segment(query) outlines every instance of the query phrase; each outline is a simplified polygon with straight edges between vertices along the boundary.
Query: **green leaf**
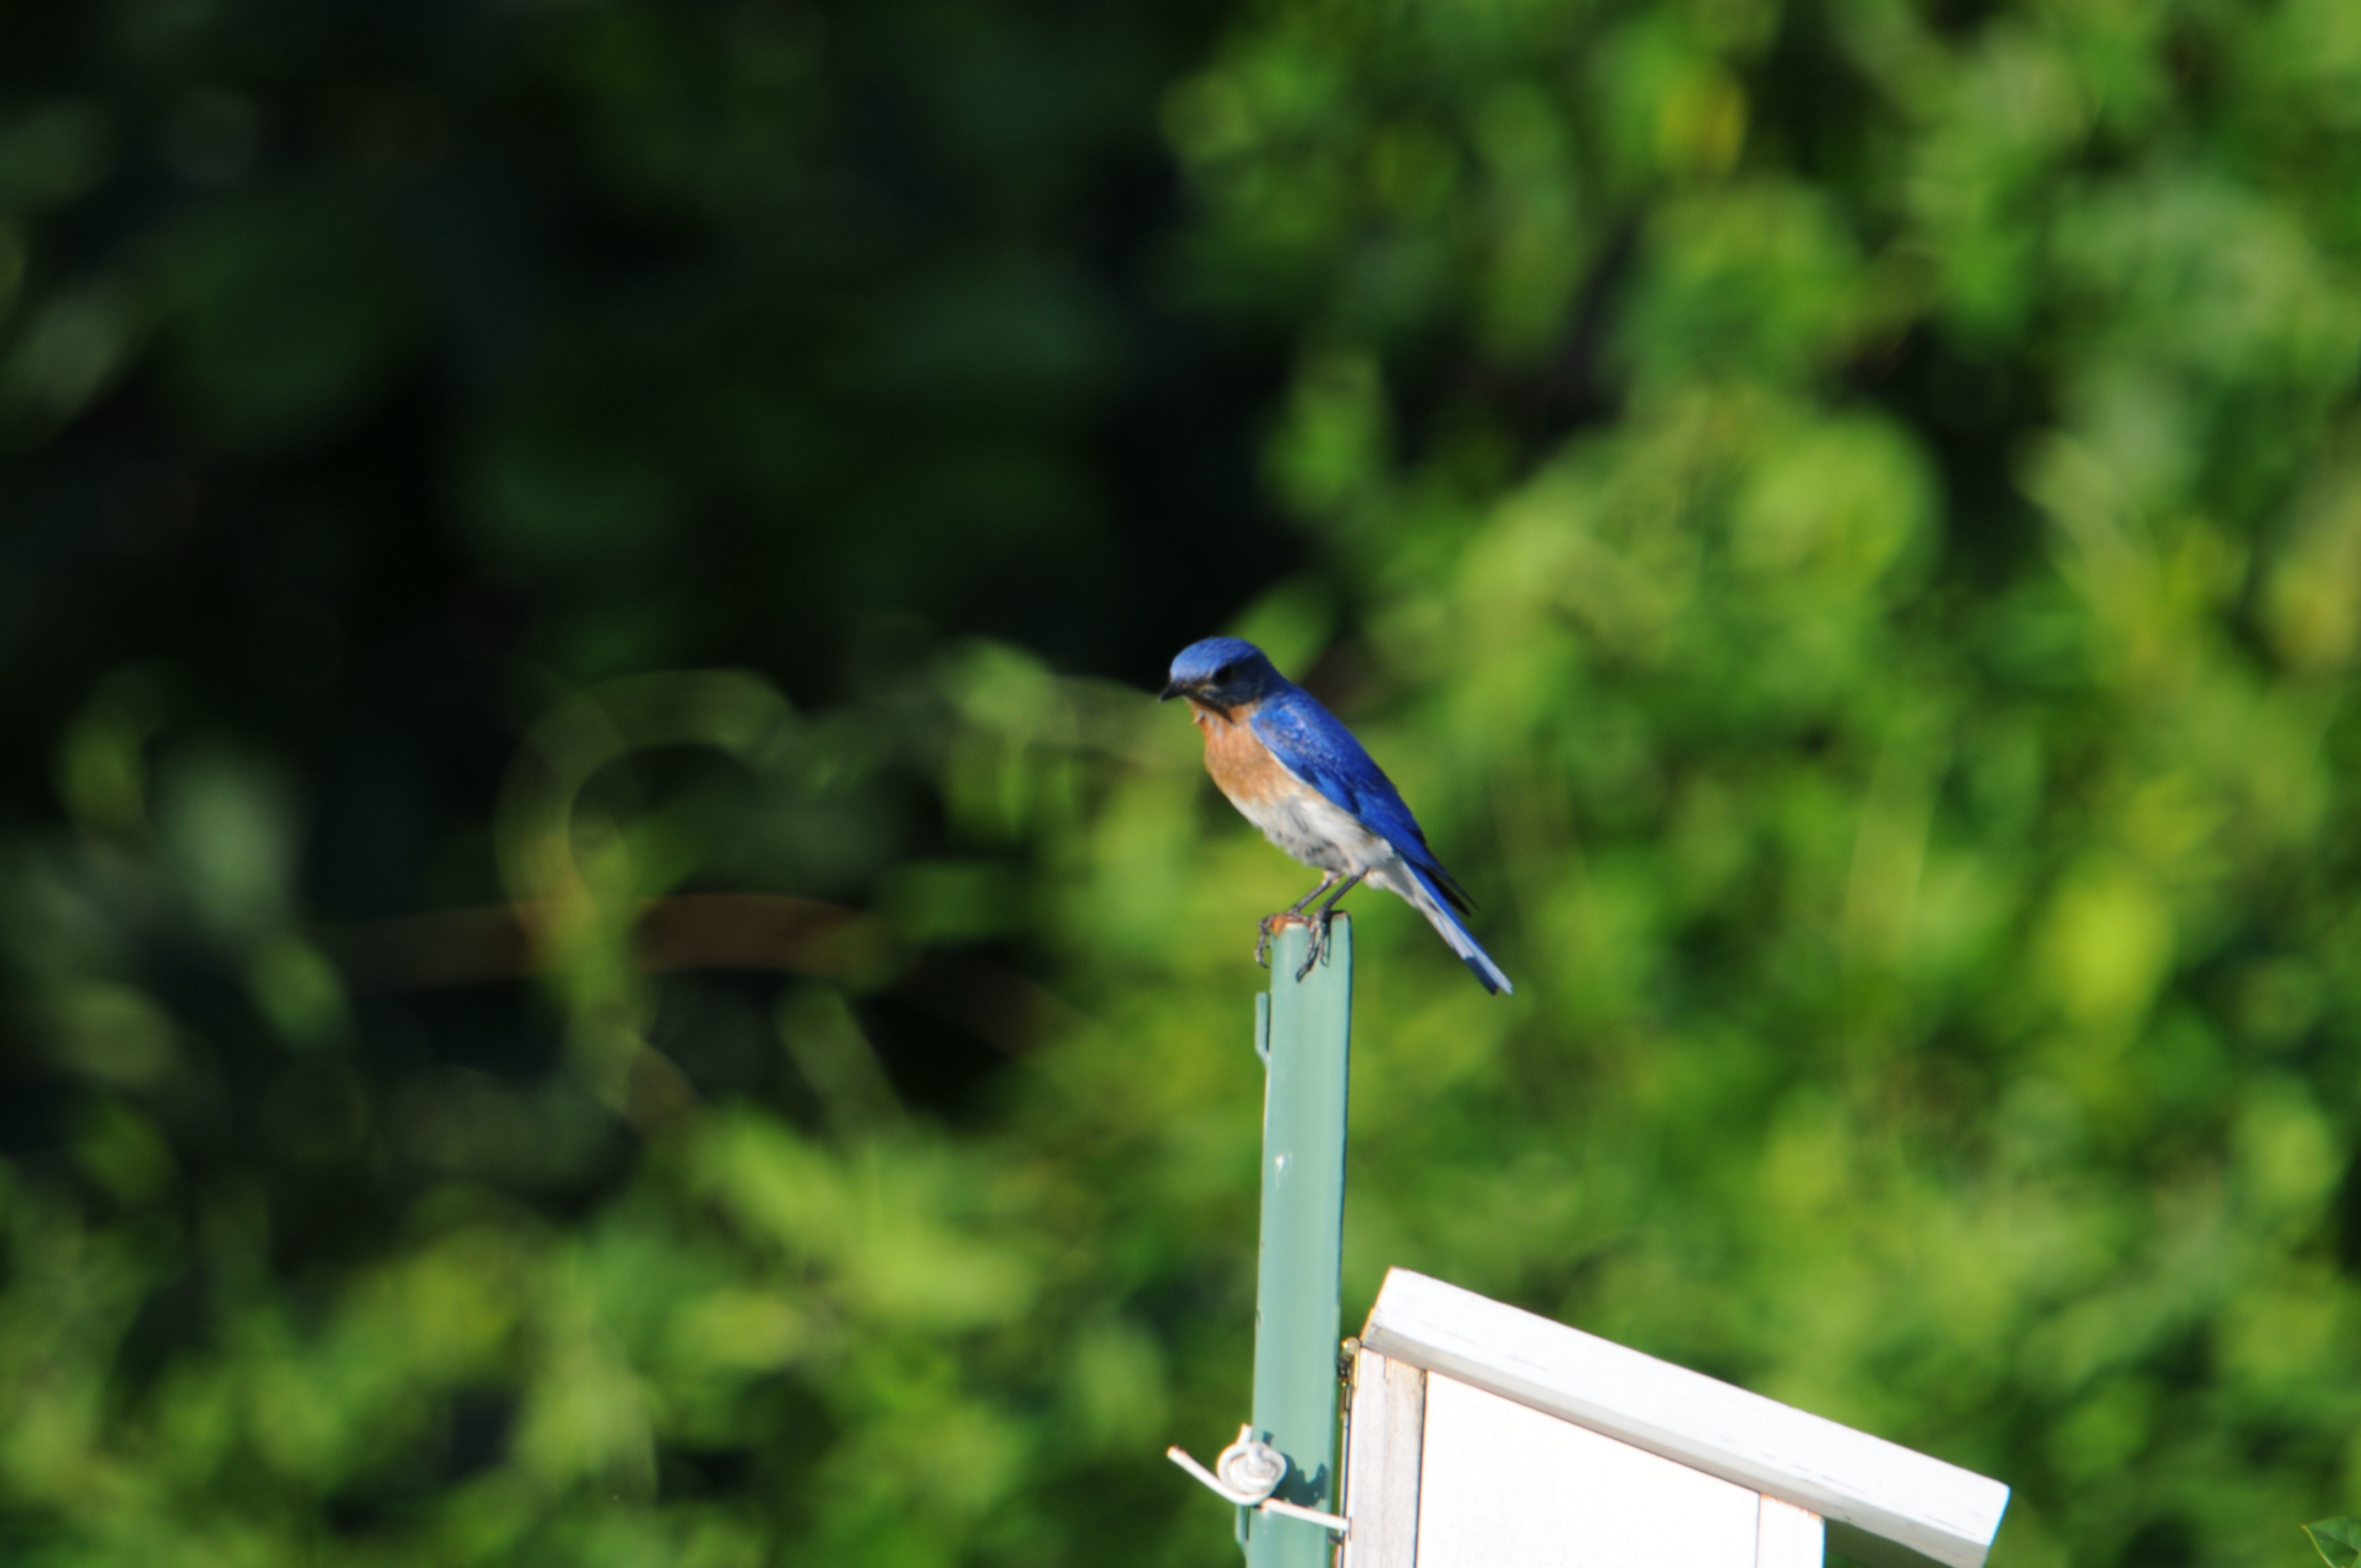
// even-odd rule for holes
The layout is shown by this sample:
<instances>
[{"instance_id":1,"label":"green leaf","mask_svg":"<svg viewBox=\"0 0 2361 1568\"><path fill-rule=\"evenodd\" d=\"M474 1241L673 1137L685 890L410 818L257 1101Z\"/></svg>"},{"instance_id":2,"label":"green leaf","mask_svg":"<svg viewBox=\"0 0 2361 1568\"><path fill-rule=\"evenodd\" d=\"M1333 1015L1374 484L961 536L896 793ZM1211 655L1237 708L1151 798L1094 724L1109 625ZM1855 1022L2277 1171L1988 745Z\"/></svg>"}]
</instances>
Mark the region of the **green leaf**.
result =
<instances>
[{"instance_id":1,"label":"green leaf","mask_svg":"<svg viewBox=\"0 0 2361 1568\"><path fill-rule=\"evenodd\" d=\"M2361 1519L2341 1517L2321 1520L2301 1527L2330 1568L2355 1568L2361 1563Z\"/></svg>"}]
</instances>

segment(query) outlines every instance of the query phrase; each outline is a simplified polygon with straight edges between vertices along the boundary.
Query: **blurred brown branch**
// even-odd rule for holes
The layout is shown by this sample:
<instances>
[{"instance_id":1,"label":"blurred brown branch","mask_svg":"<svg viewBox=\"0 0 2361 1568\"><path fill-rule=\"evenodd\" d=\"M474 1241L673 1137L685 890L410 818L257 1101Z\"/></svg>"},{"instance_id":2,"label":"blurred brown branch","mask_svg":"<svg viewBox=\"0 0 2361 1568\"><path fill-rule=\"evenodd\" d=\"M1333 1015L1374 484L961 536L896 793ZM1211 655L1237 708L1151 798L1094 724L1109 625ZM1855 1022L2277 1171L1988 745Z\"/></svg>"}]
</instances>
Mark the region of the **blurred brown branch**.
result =
<instances>
[{"instance_id":1,"label":"blurred brown branch","mask_svg":"<svg viewBox=\"0 0 2361 1568\"><path fill-rule=\"evenodd\" d=\"M640 968L651 972L699 969L754 969L846 980L886 959L890 939L872 918L843 906L787 894L692 894L653 899L643 906L634 933L633 952ZM404 992L522 978L544 971L548 959L538 948L534 933L545 926L531 905L494 905L347 924L323 933L323 943L355 989L369 992Z\"/></svg>"},{"instance_id":2,"label":"blurred brown branch","mask_svg":"<svg viewBox=\"0 0 2361 1568\"><path fill-rule=\"evenodd\" d=\"M866 989L887 981L904 1001L971 1031L1000 1050L1016 1053L1073 1015L1068 1004L1026 976L972 958L931 954L915 961L883 922L851 907L788 894L712 893L676 894L647 901L633 929L632 956L643 972L746 969L804 975ZM522 979L547 971L550 961L534 936L546 924L531 905L509 903L345 924L322 932L322 944L356 992L384 994Z\"/></svg>"}]
</instances>

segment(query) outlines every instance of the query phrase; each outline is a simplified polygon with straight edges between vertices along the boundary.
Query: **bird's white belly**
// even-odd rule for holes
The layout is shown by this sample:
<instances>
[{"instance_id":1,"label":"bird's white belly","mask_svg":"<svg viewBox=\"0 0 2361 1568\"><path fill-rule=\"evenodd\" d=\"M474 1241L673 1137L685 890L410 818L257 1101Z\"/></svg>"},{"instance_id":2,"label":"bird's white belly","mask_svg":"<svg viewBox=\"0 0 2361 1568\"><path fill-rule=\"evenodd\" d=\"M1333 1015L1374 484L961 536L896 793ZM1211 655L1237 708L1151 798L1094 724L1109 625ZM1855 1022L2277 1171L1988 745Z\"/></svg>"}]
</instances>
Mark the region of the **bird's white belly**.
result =
<instances>
[{"instance_id":1,"label":"bird's white belly","mask_svg":"<svg viewBox=\"0 0 2361 1568\"><path fill-rule=\"evenodd\" d=\"M1313 789L1298 782L1293 788L1273 792L1257 800L1233 799L1240 810L1275 845L1303 864L1346 875L1379 870L1397 858L1391 846Z\"/></svg>"}]
</instances>

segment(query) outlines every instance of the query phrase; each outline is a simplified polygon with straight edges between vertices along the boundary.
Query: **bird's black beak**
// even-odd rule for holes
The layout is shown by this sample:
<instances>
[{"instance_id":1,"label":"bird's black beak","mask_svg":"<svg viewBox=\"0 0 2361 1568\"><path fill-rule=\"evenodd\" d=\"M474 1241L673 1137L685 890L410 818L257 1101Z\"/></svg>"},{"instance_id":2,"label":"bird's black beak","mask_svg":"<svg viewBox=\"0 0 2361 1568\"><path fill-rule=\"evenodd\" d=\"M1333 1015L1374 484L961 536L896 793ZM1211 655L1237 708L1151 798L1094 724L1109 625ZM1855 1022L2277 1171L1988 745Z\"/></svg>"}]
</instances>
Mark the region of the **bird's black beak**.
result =
<instances>
[{"instance_id":1,"label":"bird's black beak","mask_svg":"<svg viewBox=\"0 0 2361 1568\"><path fill-rule=\"evenodd\" d=\"M1168 701L1184 694L1185 689L1182 684L1177 680L1169 684L1159 694L1159 701Z\"/></svg>"}]
</instances>

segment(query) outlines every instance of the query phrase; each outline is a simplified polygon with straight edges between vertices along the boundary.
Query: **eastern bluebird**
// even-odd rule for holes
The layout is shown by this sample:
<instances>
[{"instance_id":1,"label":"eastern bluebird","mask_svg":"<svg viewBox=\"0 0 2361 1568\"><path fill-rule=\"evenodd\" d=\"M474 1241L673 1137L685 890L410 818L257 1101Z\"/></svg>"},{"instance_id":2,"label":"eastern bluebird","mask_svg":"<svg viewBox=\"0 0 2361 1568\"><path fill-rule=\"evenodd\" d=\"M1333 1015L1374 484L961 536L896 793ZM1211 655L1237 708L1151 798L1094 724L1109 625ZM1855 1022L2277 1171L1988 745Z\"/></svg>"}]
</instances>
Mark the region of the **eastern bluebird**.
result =
<instances>
[{"instance_id":1,"label":"eastern bluebird","mask_svg":"<svg viewBox=\"0 0 2361 1568\"><path fill-rule=\"evenodd\" d=\"M1161 699L1186 696L1204 739L1205 767L1224 794L1270 841L1301 862L1323 871L1322 883L1293 905L1260 923L1265 943L1274 925L1334 889L1310 918L1312 943L1299 980L1323 953L1329 916L1345 894L1364 879L1397 894L1420 911L1491 993L1513 991L1508 978L1471 937L1452 910L1468 911L1472 902L1431 851L1421 828L1393 784L1344 725L1312 696L1285 678L1255 645L1235 638L1212 638L1194 642L1174 658Z\"/></svg>"}]
</instances>

